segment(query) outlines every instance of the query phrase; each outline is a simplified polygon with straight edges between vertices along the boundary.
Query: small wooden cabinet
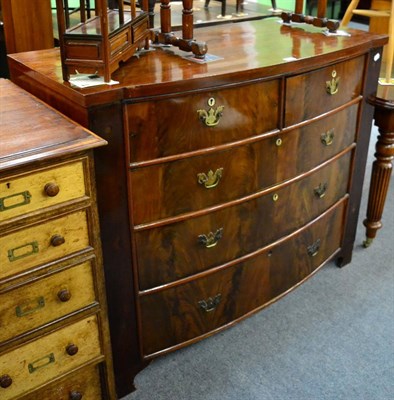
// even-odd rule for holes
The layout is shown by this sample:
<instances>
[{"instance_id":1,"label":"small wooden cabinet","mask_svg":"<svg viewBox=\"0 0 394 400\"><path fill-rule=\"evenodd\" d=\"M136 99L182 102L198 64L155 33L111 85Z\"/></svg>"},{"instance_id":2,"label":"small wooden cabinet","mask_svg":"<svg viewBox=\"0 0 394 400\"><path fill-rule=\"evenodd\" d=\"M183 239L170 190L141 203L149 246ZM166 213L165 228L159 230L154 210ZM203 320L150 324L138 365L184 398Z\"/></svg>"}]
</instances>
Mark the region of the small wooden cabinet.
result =
<instances>
[{"instance_id":1,"label":"small wooden cabinet","mask_svg":"<svg viewBox=\"0 0 394 400\"><path fill-rule=\"evenodd\" d=\"M384 36L352 31L350 37L325 37L318 28L307 26L288 27L269 19L199 29L198 37L208 43L210 53L220 56L218 61L198 64L182 57L174 50L158 49L122 66L113 76L120 85L78 91L63 83L59 66L59 52L55 50L15 55L10 61L13 80L106 139L109 145L96 151L96 168L110 320L118 394L123 395L132 389L132 376L151 359L195 342L228 327L277 300L304 281L330 260L335 259L340 266L351 262L373 111L365 100L376 88Z\"/></svg>"},{"instance_id":2,"label":"small wooden cabinet","mask_svg":"<svg viewBox=\"0 0 394 400\"><path fill-rule=\"evenodd\" d=\"M107 143L64 117L9 81L0 80L0 139L1 143L0 154L0 396L2 400L19 399L39 399L46 400L75 399L94 400L115 398L107 316L93 166L92 149Z\"/></svg>"}]
</instances>

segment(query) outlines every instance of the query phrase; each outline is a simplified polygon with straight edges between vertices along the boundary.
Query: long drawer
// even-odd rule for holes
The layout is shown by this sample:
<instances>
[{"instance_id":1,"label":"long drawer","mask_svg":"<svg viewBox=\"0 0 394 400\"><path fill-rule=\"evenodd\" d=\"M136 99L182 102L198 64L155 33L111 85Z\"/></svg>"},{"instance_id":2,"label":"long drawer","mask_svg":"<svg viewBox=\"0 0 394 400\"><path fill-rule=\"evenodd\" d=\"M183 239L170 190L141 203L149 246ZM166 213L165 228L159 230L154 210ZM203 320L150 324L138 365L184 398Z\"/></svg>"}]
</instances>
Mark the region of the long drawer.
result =
<instances>
[{"instance_id":1,"label":"long drawer","mask_svg":"<svg viewBox=\"0 0 394 400\"><path fill-rule=\"evenodd\" d=\"M0 391L2 400L7 400L39 387L43 384L72 370L79 367L92 360L100 358L102 354L100 346L98 327L98 322L96 316L92 316L47 335L0 356L0 377L8 377L8 387L0 387Z\"/></svg>"},{"instance_id":2,"label":"long drawer","mask_svg":"<svg viewBox=\"0 0 394 400\"><path fill-rule=\"evenodd\" d=\"M144 102L125 105L125 109L131 162L143 161L215 146L243 139L279 128L279 81L274 80L239 87L193 94L148 102ZM212 120L213 126L206 125Z\"/></svg>"},{"instance_id":3,"label":"long drawer","mask_svg":"<svg viewBox=\"0 0 394 400\"><path fill-rule=\"evenodd\" d=\"M311 119L345 104L361 95L364 69L365 57L362 56L311 72L291 77L286 80L285 119L285 126L290 126Z\"/></svg>"},{"instance_id":4,"label":"long drawer","mask_svg":"<svg viewBox=\"0 0 394 400\"><path fill-rule=\"evenodd\" d=\"M210 332L244 316L274 299L296 285L308 276L338 250L342 235L342 224L347 200L343 200L320 217L317 221L291 237L254 257L243 262L194 280L190 282L141 296L139 300L141 315L143 356L148 358L156 353L174 349L194 339L203 337Z\"/></svg>"},{"instance_id":5,"label":"long drawer","mask_svg":"<svg viewBox=\"0 0 394 400\"><path fill-rule=\"evenodd\" d=\"M97 302L94 288L92 266L90 261L62 271L18 288L0 293L0 343L33 329L55 320L59 319L73 312L93 304Z\"/></svg>"},{"instance_id":6,"label":"long drawer","mask_svg":"<svg viewBox=\"0 0 394 400\"><path fill-rule=\"evenodd\" d=\"M333 156L354 142L358 105L353 106L303 127L250 144L223 151L196 157L191 157L176 161L132 170L130 176L132 190L133 220L134 225L142 224L234 200L290 178L307 171Z\"/></svg>"},{"instance_id":7,"label":"long drawer","mask_svg":"<svg viewBox=\"0 0 394 400\"><path fill-rule=\"evenodd\" d=\"M87 160L83 159L77 161L56 165L26 174L13 176L0 180L0 222L4 221L10 218L22 215L27 215L32 212L86 196L90 195L87 191L87 186L85 182L84 164Z\"/></svg>"},{"instance_id":8,"label":"long drawer","mask_svg":"<svg viewBox=\"0 0 394 400\"><path fill-rule=\"evenodd\" d=\"M89 244L88 225L86 211L79 211L74 213L23 229L0 237L0 279L11 276L65 256L89 248Z\"/></svg>"},{"instance_id":9,"label":"long drawer","mask_svg":"<svg viewBox=\"0 0 394 400\"><path fill-rule=\"evenodd\" d=\"M346 194L348 186L349 169L352 152L350 151L343 156L301 180L259 197L212 213L165 226L135 232L139 283L141 290L161 285L202 271L240 257L288 234L315 218Z\"/></svg>"}]
</instances>

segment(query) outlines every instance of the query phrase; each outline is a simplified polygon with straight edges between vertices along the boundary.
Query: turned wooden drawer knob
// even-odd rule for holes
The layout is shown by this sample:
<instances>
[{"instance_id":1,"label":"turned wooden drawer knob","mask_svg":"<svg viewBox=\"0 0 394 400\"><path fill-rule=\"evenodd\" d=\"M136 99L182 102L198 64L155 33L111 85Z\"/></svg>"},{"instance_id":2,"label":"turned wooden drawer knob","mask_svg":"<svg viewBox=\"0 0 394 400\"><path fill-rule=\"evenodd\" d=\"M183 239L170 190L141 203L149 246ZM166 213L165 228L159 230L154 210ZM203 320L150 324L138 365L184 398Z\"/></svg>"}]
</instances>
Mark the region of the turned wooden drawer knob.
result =
<instances>
[{"instance_id":1,"label":"turned wooden drawer knob","mask_svg":"<svg viewBox=\"0 0 394 400\"><path fill-rule=\"evenodd\" d=\"M57 296L61 302L66 302L70 300L71 298L71 294L69 290L67 289L61 289L57 294Z\"/></svg>"},{"instance_id":2,"label":"turned wooden drawer knob","mask_svg":"<svg viewBox=\"0 0 394 400\"><path fill-rule=\"evenodd\" d=\"M69 344L66 348L66 353L71 356L73 356L78 353L78 346L77 346L74 344Z\"/></svg>"},{"instance_id":3,"label":"turned wooden drawer knob","mask_svg":"<svg viewBox=\"0 0 394 400\"><path fill-rule=\"evenodd\" d=\"M12 378L8 375L5 374L5 375L0 376L0 387L3 388L8 388L12 383Z\"/></svg>"},{"instance_id":4,"label":"turned wooden drawer knob","mask_svg":"<svg viewBox=\"0 0 394 400\"><path fill-rule=\"evenodd\" d=\"M52 246L56 247L61 245L65 243L65 238L62 236L57 234L52 236L50 242Z\"/></svg>"},{"instance_id":5,"label":"turned wooden drawer knob","mask_svg":"<svg viewBox=\"0 0 394 400\"><path fill-rule=\"evenodd\" d=\"M44 188L44 191L47 196L52 197L56 196L59 192L60 188L59 187L56 183L47 183Z\"/></svg>"},{"instance_id":6,"label":"turned wooden drawer knob","mask_svg":"<svg viewBox=\"0 0 394 400\"><path fill-rule=\"evenodd\" d=\"M71 400L81 400L83 398L83 394L81 392L77 391L72 391L71 393L70 391L69 398Z\"/></svg>"}]
</instances>

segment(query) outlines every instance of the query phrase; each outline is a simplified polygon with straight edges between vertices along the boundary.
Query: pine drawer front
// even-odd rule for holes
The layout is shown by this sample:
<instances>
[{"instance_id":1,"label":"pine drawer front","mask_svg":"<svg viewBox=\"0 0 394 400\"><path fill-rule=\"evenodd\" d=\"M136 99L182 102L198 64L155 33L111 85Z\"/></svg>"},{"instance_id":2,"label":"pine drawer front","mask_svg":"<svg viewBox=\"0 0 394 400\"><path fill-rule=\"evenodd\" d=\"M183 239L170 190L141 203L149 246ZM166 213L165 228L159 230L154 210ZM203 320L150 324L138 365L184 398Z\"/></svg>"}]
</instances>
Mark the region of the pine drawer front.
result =
<instances>
[{"instance_id":1,"label":"pine drawer front","mask_svg":"<svg viewBox=\"0 0 394 400\"><path fill-rule=\"evenodd\" d=\"M125 108L131 162L139 162L173 155L211 147L240 140L274 130L278 128L279 81L273 80L234 88L187 95L173 98L132 104L126 104Z\"/></svg>"},{"instance_id":2,"label":"pine drawer front","mask_svg":"<svg viewBox=\"0 0 394 400\"><path fill-rule=\"evenodd\" d=\"M311 225L294 236L248 260L190 282L140 297L143 355L147 359L167 350L173 350L175 346L185 345L188 341L199 338L258 309L296 285L308 276L339 249L342 233L342 220L344 216L346 200L336 205Z\"/></svg>"},{"instance_id":3,"label":"pine drawer front","mask_svg":"<svg viewBox=\"0 0 394 400\"><path fill-rule=\"evenodd\" d=\"M0 343L48 323L54 321L80 309L96 303L96 299L92 273L92 267L90 262L85 263L62 271L24 286L0 294Z\"/></svg>"},{"instance_id":4,"label":"pine drawer front","mask_svg":"<svg viewBox=\"0 0 394 400\"><path fill-rule=\"evenodd\" d=\"M60 258L65 256L89 248L89 242L87 216L85 211L81 211L56 219L11 233L0 238L0 279L7 277Z\"/></svg>"},{"instance_id":5,"label":"pine drawer front","mask_svg":"<svg viewBox=\"0 0 394 400\"><path fill-rule=\"evenodd\" d=\"M158 220L216 205L252 194L269 186L285 181L311 169L343 150L354 141L358 106L356 105L299 129L293 130L249 144L226 150L196 157L190 157L175 161L132 170L130 174L133 204L133 221L136 225ZM153 186L158 190L150 190Z\"/></svg>"},{"instance_id":6,"label":"pine drawer front","mask_svg":"<svg viewBox=\"0 0 394 400\"><path fill-rule=\"evenodd\" d=\"M90 195L86 191L84 172L84 165L87 160L79 160L74 162L51 167L28 174L18 175L6 178L0 181L0 222L10 218L28 214L28 213Z\"/></svg>"},{"instance_id":7,"label":"pine drawer front","mask_svg":"<svg viewBox=\"0 0 394 400\"><path fill-rule=\"evenodd\" d=\"M365 57L361 56L356 58L308 73L287 78L286 83L285 118L285 126L290 126L317 116L343 105L361 95L364 70Z\"/></svg>"},{"instance_id":8,"label":"pine drawer front","mask_svg":"<svg viewBox=\"0 0 394 400\"><path fill-rule=\"evenodd\" d=\"M97 318L94 315L81 321L45 336L0 356L0 376L8 376L12 379L12 383L6 388L0 388L1 399L7 400L32 390L51 380L75 369L94 359L99 359L101 355Z\"/></svg>"},{"instance_id":9,"label":"pine drawer front","mask_svg":"<svg viewBox=\"0 0 394 400\"><path fill-rule=\"evenodd\" d=\"M23 396L23 400L70 400L74 399L89 400L97 400L102 399L99 365L98 365L85 368L67 377L67 379L58 381L45 387L44 389L36 391L29 395Z\"/></svg>"},{"instance_id":10,"label":"pine drawer front","mask_svg":"<svg viewBox=\"0 0 394 400\"><path fill-rule=\"evenodd\" d=\"M143 290L166 284L222 264L257 250L303 226L326 210L346 194L348 185L352 152L348 151L341 157L302 179L251 200L198 217L167 225L135 232L136 248L138 266L139 288Z\"/></svg>"}]
</instances>

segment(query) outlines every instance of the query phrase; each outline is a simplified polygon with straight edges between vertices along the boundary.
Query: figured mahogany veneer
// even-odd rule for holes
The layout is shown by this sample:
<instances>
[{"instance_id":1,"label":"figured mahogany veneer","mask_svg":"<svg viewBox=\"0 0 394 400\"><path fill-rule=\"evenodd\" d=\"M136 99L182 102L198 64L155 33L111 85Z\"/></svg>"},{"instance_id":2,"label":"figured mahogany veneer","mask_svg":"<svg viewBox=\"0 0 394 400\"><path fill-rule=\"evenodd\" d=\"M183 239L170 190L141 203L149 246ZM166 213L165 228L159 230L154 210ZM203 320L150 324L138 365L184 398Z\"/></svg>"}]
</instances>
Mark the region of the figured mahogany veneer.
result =
<instances>
[{"instance_id":1,"label":"figured mahogany veneer","mask_svg":"<svg viewBox=\"0 0 394 400\"><path fill-rule=\"evenodd\" d=\"M253 196L250 200L240 200L233 205L199 216L140 230L136 227L135 239L138 250L138 265L145 265L139 271L139 285L142 290L152 288L181 279L249 254L290 233L318 216L332 204L345 195L347 191L350 160L353 151L349 150L339 159L331 162L312 174L298 181L287 184ZM222 233L213 250L200 240L200 235L215 231L222 228ZM276 226L274 230L267 227ZM287 213L290 208L292 213Z\"/></svg>"},{"instance_id":2,"label":"figured mahogany veneer","mask_svg":"<svg viewBox=\"0 0 394 400\"><path fill-rule=\"evenodd\" d=\"M230 326L276 300L305 280L332 258L341 266L351 261L372 118L372 107L364 100L375 90L380 66L378 54L387 38L353 30L350 37L325 37L319 29L309 25L295 28L281 25L277 20L265 20L199 29L198 38L208 43L210 53L220 57L217 61L197 65L182 57L179 50L158 49L124 65L112 75L119 85L76 90L63 83L57 50L14 55L10 60L12 80L104 137L110 144L98 150L96 168L110 319L118 395L124 395L133 389L132 378L150 359L194 342Z\"/></svg>"},{"instance_id":3,"label":"figured mahogany veneer","mask_svg":"<svg viewBox=\"0 0 394 400\"><path fill-rule=\"evenodd\" d=\"M116 398L113 377L112 359L110 346L95 190L92 149L107 143L60 114L9 81L0 80L0 117L2 124L0 131L0 363L0 396L1 400L22 399L58 400L63 399L112 400Z\"/></svg>"}]
</instances>

